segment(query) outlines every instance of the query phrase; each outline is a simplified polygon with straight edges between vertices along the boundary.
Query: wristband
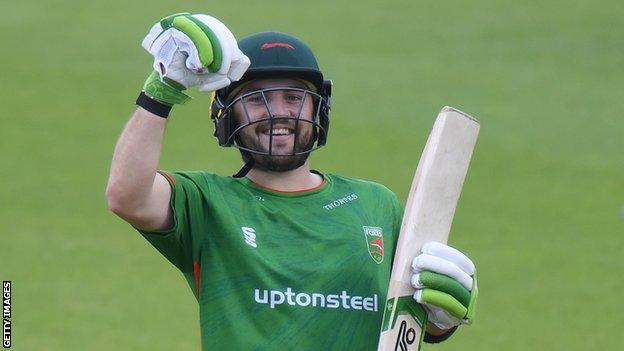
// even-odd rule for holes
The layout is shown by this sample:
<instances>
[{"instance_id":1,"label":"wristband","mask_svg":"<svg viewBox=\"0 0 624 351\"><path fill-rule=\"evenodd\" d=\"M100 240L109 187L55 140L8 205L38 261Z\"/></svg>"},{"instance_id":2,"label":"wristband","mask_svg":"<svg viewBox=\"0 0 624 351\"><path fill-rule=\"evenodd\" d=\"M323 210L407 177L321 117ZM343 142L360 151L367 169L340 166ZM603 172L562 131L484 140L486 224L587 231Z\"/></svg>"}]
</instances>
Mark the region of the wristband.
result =
<instances>
[{"instance_id":1,"label":"wristband","mask_svg":"<svg viewBox=\"0 0 624 351\"><path fill-rule=\"evenodd\" d=\"M458 327L456 326L447 331L447 332L441 335L434 335L430 334L425 331L424 338L423 336L423 341L426 343L439 343L446 340L456 331Z\"/></svg>"},{"instance_id":2,"label":"wristband","mask_svg":"<svg viewBox=\"0 0 624 351\"><path fill-rule=\"evenodd\" d=\"M150 97L162 103L170 105L183 104L192 98L182 92L187 89L181 84L165 77L161 79L160 74L153 70L145 82L142 89L148 97Z\"/></svg>"},{"instance_id":3,"label":"wristband","mask_svg":"<svg viewBox=\"0 0 624 351\"><path fill-rule=\"evenodd\" d=\"M143 90L139 95L136 101L136 105L137 105L154 114L158 116L163 118L167 118L172 108L172 106L162 103L146 95Z\"/></svg>"}]
</instances>

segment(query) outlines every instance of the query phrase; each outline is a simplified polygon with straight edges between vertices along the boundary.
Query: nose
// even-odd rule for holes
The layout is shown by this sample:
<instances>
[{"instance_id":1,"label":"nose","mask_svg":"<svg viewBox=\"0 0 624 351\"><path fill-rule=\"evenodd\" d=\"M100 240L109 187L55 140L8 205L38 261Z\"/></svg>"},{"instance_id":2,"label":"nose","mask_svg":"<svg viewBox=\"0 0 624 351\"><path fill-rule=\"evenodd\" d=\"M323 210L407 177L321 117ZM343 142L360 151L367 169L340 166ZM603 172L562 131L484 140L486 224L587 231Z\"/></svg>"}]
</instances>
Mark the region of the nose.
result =
<instances>
[{"instance_id":1,"label":"nose","mask_svg":"<svg viewBox=\"0 0 624 351\"><path fill-rule=\"evenodd\" d=\"M292 103L288 103L287 98L283 92L274 92L273 96L270 97L269 102L269 106L270 112L272 116L281 117L279 116L286 117L295 117L296 112L295 108Z\"/></svg>"}]
</instances>

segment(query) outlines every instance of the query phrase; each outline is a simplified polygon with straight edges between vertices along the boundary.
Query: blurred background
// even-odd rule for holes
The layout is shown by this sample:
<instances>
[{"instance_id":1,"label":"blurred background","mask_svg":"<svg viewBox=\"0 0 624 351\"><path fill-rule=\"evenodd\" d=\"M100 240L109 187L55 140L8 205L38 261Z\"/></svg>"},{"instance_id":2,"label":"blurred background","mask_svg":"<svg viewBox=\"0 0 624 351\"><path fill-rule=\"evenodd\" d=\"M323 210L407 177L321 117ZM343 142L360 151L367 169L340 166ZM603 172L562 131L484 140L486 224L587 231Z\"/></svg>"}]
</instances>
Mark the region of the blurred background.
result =
<instances>
[{"instance_id":1,"label":"blurred background","mask_svg":"<svg viewBox=\"0 0 624 351\"><path fill-rule=\"evenodd\" d=\"M199 350L199 326L196 302L182 275L129 226L107 211L104 194L112 151L120 131L134 109L134 101L151 66L151 58L139 45L152 23L171 13L187 11L214 15L226 23L238 38L264 29L283 31L299 36L313 48L327 77L334 80L332 124L328 145L311 156L315 169L382 182L405 200L421 150L438 111L449 104L480 118L482 130L454 222L450 243L468 253L478 265L481 295L475 325L463 328L448 342L423 348L429 350L621 350L622 312L624 229L624 82L624 9L618 1L368 1L184 1L108 1L28 0L1 4L0 41L0 122L0 222L0 278L13 281L13 346L14 350ZM167 132L161 167L168 170L208 169L227 176L241 167L237 150L219 148L212 134L208 96L193 91L194 101L174 110Z\"/></svg>"}]
</instances>

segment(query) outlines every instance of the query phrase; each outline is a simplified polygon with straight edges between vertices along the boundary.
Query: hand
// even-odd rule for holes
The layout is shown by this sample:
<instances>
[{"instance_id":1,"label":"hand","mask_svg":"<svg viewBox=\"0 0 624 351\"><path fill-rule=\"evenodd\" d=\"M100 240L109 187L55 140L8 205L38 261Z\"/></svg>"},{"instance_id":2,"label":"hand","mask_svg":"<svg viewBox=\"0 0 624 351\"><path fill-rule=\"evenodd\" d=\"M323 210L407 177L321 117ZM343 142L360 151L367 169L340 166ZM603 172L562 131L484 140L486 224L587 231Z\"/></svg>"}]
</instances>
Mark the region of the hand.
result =
<instances>
[{"instance_id":1,"label":"hand","mask_svg":"<svg viewBox=\"0 0 624 351\"><path fill-rule=\"evenodd\" d=\"M428 315L428 321L434 324L441 329L449 329L462 324L470 324L474 316L478 291L475 266L471 260L459 251L449 246L435 242L429 242L423 246L419 255L415 257L412 263L413 275L411 281L412 286L417 289L413 298L424 307Z\"/></svg>"},{"instance_id":2,"label":"hand","mask_svg":"<svg viewBox=\"0 0 624 351\"><path fill-rule=\"evenodd\" d=\"M190 99L182 90L197 86L200 91L215 91L228 85L233 81L239 80L250 65L250 61L238 48L235 37L227 27L217 19L207 15L182 13L169 16L154 25L141 44L154 58L153 67L155 71L148 78L143 89L147 95L157 100L171 105L183 103Z\"/></svg>"}]
</instances>

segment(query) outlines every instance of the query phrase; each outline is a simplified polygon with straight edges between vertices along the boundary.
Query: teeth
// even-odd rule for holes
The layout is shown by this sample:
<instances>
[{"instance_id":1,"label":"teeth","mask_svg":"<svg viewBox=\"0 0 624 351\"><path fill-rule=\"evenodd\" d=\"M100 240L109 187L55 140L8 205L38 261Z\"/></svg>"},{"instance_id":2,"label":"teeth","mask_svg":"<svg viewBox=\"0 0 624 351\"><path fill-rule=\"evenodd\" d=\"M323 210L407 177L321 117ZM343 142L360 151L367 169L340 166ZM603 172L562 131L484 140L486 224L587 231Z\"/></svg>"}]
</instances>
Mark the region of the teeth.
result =
<instances>
[{"instance_id":1,"label":"teeth","mask_svg":"<svg viewBox=\"0 0 624 351\"><path fill-rule=\"evenodd\" d=\"M292 134L292 130L285 128L275 128L271 130L265 130L263 133L266 135L271 135L269 134L278 135L288 135Z\"/></svg>"}]
</instances>

